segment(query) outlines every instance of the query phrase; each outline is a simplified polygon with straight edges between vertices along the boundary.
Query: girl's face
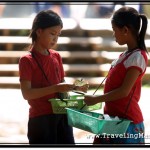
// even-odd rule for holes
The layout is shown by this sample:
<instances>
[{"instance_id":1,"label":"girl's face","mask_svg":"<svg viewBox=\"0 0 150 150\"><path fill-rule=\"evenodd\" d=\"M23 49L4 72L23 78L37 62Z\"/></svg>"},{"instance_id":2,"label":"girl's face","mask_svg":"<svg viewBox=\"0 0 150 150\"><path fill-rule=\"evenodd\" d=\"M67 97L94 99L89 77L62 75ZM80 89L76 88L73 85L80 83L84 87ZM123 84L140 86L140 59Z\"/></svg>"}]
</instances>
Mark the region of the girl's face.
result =
<instances>
[{"instance_id":1,"label":"girl's face","mask_svg":"<svg viewBox=\"0 0 150 150\"><path fill-rule=\"evenodd\" d=\"M116 26L113 24L112 23L113 35L115 38L116 42L120 45L122 45L127 44L126 39L127 36L126 27L120 28Z\"/></svg>"},{"instance_id":2,"label":"girl's face","mask_svg":"<svg viewBox=\"0 0 150 150\"><path fill-rule=\"evenodd\" d=\"M58 37L59 37L61 33L62 27L58 25L59 26L55 26L44 29L38 29L36 33L37 33L37 38L36 42L38 42L38 43L41 47L41 48L45 49L49 49L53 47L54 47L54 46L57 42L58 41Z\"/></svg>"}]
</instances>

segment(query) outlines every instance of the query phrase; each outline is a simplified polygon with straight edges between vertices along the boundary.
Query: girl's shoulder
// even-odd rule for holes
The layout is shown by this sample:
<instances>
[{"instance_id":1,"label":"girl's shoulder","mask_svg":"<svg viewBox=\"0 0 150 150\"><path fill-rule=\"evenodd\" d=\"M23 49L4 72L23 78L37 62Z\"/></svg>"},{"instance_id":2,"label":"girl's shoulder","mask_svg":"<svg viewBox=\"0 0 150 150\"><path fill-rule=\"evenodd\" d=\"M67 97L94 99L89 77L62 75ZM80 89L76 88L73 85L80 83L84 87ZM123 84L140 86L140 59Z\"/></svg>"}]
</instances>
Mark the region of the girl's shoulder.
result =
<instances>
[{"instance_id":1,"label":"girl's shoulder","mask_svg":"<svg viewBox=\"0 0 150 150\"><path fill-rule=\"evenodd\" d=\"M57 51L53 49L49 49L49 51L51 55L60 57L59 51L58 53Z\"/></svg>"},{"instance_id":2,"label":"girl's shoulder","mask_svg":"<svg viewBox=\"0 0 150 150\"><path fill-rule=\"evenodd\" d=\"M31 59L32 56L31 55L30 51L26 51L26 53L19 58L22 59Z\"/></svg>"},{"instance_id":3,"label":"girl's shoulder","mask_svg":"<svg viewBox=\"0 0 150 150\"><path fill-rule=\"evenodd\" d=\"M128 54L126 58L128 59L126 60L138 61L145 60L147 63L148 57L147 52L143 50L139 49L135 50L129 54Z\"/></svg>"},{"instance_id":4,"label":"girl's shoulder","mask_svg":"<svg viewBox=\"0 0 150 150\"><path fill-rule=\"evenodd\" d=\"M147 63L148 63L148 60L149 56L147 52L143 50L141 50L141 53Z\"/></svg>"},{"instance_id":5,"label":"girl's shoulder","mask_svg":"<svg viewBox=\"0 0 150 150\"><path fill-rule=\"evenodd\" d=\"M27 54L22 55L19 60L19 65L22 66L26 65L31 64L33 63L33 59L31 54L28 50L26 53Z\"/></svg>"},{"instance_id":6,"label":"girl's shoulder","mask_svg":"<svg viewBox=\"0 0 150 150\"><path fill-rule=\"evenodd\" d=\"M58 52L57 51L53 49L49 49L49 52L53 54L58 54Z\"/></svg>"},{"instance_id":7,"label":"girl's shoulder","mask_svg":"<svg viewBox=\"0 0 150 150\"><path fill-rule=\"evenodd\" d=\"M144 57L145 61L146 60L148 59L148 55L146 51L141 49L139 49L137 50L131 55L139 57Z\"/></svg>"},{"instance_id":8,"label":"girl's shoulder","mask_svg":"<svg viewBox=\"0 0 150 150\"><path fill-rule=\"evenodd\" d=\"M140 68L144 71L147 65L148 60L146 51L142 50L138 49L140 50L136 50L132 52L129 54L128 55L125 60L124 63L125 67L127 68L132 66L136 66Z\"/></svg>"},{"instance_id":9,"label":"girl's shoulder","mask_svg":"<svg viewBox=\"0 0 150 150\"><path fill-rule=\"evenodd\" d=\"M148 56L146 51L145 51L141 49L137 49L131 52L125 53L127 52L122 53L121 56L123 55L123 56L132 58L133 57L144 57L146 60Z\"/></svg>"}]
</instances>

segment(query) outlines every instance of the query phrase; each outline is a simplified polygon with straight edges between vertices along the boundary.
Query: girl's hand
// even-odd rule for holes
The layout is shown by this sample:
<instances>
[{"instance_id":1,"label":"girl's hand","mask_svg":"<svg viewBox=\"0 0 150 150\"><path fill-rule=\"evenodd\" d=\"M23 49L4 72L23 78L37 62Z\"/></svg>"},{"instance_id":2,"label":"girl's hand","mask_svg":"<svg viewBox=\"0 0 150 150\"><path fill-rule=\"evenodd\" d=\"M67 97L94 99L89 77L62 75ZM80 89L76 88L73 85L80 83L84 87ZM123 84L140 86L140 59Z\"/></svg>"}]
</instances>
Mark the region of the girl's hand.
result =
<instances>
[{"instance_id":1,"label":"girl's hand","mask_svg":"<svg viewBox=\"0 0 150 150\"><path fill-rule=\"evenodd\" d=\"M75 85L74 84L70 84L63 82L65 83L61 83L57 84L56 89L57 92L67 92L72 91L75 87Z\"/></svg>"},{"instance_id":2,"label":"girl's hand","mask_svg":"<svg viewBox=\"0 0 150 150\"><path fill-rule=\"evenodd\" d=\"M90 85L86 84L82 86L75 86L74 90L76 91L80 91L86 93L87 93L87 91L89 87L89 86Z\"/></svg>"},{"instance_id":3,"label":"girl's hand","mask_svg":"<svg viewBox=\"0 0 150 150\"><path fill-rule=\"evenodd\" d=\"M83 79L79 80L77 79L74 83L75 86L74 91L77 91L86 93L89 87L89 84L84 80Z\"/></svg>"},{"instance_id":4,"label":"girl's hand","mask_svg":"<svg viewBox=\"0 0 150 150\"><path fill-rule=\"evenodd\" d=\"M92 95L85 95L84 97L84 101L89 107L89 105L93 105L99 103L98 99L99 101L98 96Z\"/></svg>"}]
</instances>

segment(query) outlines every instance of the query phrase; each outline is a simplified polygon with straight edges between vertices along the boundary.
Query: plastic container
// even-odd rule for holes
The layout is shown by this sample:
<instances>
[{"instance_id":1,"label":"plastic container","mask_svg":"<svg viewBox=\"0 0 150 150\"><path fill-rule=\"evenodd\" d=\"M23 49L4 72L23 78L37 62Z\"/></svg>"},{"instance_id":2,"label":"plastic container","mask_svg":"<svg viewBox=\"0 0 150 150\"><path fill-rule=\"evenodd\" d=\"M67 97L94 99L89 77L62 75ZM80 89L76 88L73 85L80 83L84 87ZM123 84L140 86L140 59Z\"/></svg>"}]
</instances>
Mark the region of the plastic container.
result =
<instances>
[{"instance_id":1,"label":"plastic container","mask_svg":"<svg viewBox=\"0 0 150 150\"><path fill-rule=\"evenodd\" d=\"M86 131L96 134L122 134L126 133L126 131L131 121L129 120L119 118L119 120L115 120L114 117L111 117L111 120L107 120L103 119L103 114L95 113L97 112L82 111L75 109L66 108L67 110L68 121L69 125Z\"/></svg>"},{"instance_id":2,"label":"plastic container","mask_svg":"<svg viewBox=\"0 0 150 150\"><path fill-rule=\"evenodd\" d=\"M53 113L58 114L63 114L67 113L67 110L64 108L74 108L80 110L85 104L83 100L84 96L82 95L74 95L69 97L71 98L69 99L62 99L67 102L64 102L59 99L49 99L49 103L50 101L52 106L53 112ZM100 103L90 106L87 106L87 105L82 109L85 110L90 111L97 110L102 108L102 104Z\"/></svg>"}]
</instances>

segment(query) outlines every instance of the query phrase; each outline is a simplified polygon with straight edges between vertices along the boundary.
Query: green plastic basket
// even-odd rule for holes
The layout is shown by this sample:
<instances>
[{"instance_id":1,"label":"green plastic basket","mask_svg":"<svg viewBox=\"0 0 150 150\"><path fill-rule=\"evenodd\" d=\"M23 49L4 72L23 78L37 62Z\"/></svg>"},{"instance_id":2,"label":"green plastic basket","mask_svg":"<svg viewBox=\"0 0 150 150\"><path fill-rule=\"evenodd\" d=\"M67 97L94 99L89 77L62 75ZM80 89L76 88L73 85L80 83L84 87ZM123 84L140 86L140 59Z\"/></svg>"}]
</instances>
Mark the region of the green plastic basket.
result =
<instances>
[{"instance_id":1,"label":"green plastic basket","mask_svg":"<svg viewBox=\"0 0 150 150\"><path fill-rule=\"evenodd\" d=\"M95 112L83 111L75 109L65 108L67 109L68 123L69 125L86 131L91 132L95 134L122 134L126 133L126 131L131 121L129 120L123 119L123 121L120 117L120 120L115 120L114 117L111 117L112 120L99 119L99 117L103 118L103 114L100 114Z\"/></svg>"},{"instance_id":2,"label":"green plastic basket","mask_svg":"<svg viewBox=\"0 0 150 150\"><path fill-rule=\"evenodd\" d=\"M82 107L84 108L82 110L86 110L86 111L94 111L94 110L98 110L102 108L102 103L98 103L94 105L89 106L85 105L85 102L83 101L83 104ZM71 99L73 99L73 100L82 99L83 100L84 96L83 95L73 95L71 96ZM84 106L84 107L83 106ZM80 107L81 108L81 107Z\"/></svg>"},{"instance_id":3,"label":"green plastic basket","mask_svg":"<svg viewBox=\"0 0 150 150\"><path fill-rule=\"evenodd\" d=\"M66 103L64 102L59 99L49 99L49 103L50 101L52 106L53 112L53 113L58 114L63 114L67 113L67 110L64 108L70 108L81 109L85 104L83 100L84 96L82 95L74 95L70 96L70 99L63 99L68 102ZM102 103L99 103L91 106L87 106L87 104L83 109L83 110L90 111L97 110L102 108Z\"/></svg>"}]
</instances>

